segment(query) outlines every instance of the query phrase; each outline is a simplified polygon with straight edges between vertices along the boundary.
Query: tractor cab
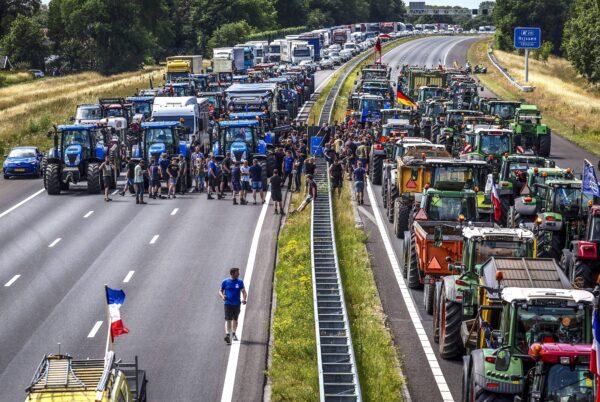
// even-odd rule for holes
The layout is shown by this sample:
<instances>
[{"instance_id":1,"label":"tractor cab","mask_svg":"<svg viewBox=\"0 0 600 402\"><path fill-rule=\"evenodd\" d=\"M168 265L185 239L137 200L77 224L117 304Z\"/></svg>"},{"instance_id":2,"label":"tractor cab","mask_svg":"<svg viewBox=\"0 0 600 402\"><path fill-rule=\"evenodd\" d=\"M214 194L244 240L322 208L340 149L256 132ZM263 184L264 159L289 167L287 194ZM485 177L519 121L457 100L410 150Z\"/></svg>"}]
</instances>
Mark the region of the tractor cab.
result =
<instances>
[{"instance_id":1,"label":"tractor cab","mask_svg":"<svg viewBox=\"0 0 600 402\"><path fill-rule=\"evenodd\" d=\"M432 188L428 188L424 193L422 198L419 212L415 216L416 221L422 219L436 221L456 221L460 215L465 220L474 222L478 221L477 204L476 193L471 190L461 190L457 191L449 190L440 190Z\"/></svg>"},{"instance_id":2,"label":"tractor cab","mask_svg":"<svg viewBox=\"0 0 600 402\"><path fill-rule=\"evenodd\" d=\"M182 124L176 121L155 121L151 122L144 122L141 126L143 134L143 140L141 146L135 147L133 152L134 158L139 159L143 158L149 163L153 158L158 160L161 155L165 153L170 157L182 154L187 157L187 144L184 140L186 129Z\"/></svg>"},{"instance_id":3,"label":"tractor cab","mask_svg":"<svg viewBox=\"0 0 600 402\"><path fill-rule=\"evenodd\" d=\"M555 162L545 158L534 155L514 154L510 154L503 157L499 173L499 192L501 196L504 194L514 196L520 194L521 190L528 180L528 175L536 168L554 168Z\"/></svg>"},{"instance_id":4,"label":"tractor cab","mask_svg":"<svg viewBox=\"0 0 600 402\"><path fill-rule=\"evenodd\" d=\"M541 113L536 105L520 105L515 114L514 122L511 126L515 133L515 140L516 144L526 149L531 149L537 154L544 157L550 156L551 142L551 131L549 127L541 122Z\"/></svg>"},{"instance_id":5,"label":"tractor cab","mask_svg":"<svg viewBox=\"0 0 600 402\"><path fill-rule=\"evenodd\" d=\"M424 110L425 108L425 103L430 99L437 98L441 98L445 95L445 91L443 88L435 86L423 86L418 89L418 94L417 101L419 105L419 109Z\"/></svg>"},{"instance_id":6,"label":"tractor cab","mask_svg":"<svg viewBox=\"0 0 600 402\"><path fill-rule=\"evenodd\" d=\"M465 157L474 159L487 160L497 165L503 155L512 153L513 144L512 143L512 130L505 129L491 128L476 128L473 134L466 136L464 148L461 155Z\"/></svg>"},{"instance_id":7,"label":"tractor cab","mask_svg":"<svg viewBox=\"0 0 600 402\"><path fill-rule=\"evenodd\" d=\"M381 120L380 110L384 108L384 100L383 96L375 95L364 94L359 96L359 107L357 112L355 112L358 116L361 123L375 122Z\"/></svg>"},{"instance_id":8,"label":"tractor cab","mask_svg":"<svg viewBox=\"0 0 600 402\"><path fill-rule=\"evenodd\" d=\"M151 115L152 111L152 106L154 102L154 96L135 96L126 98L126 102L131 105L130 107L133 117L133 121L141 122L149 119Z\"/></svg>"},{"instance_id":9,"label":"tractor cab","mask_svg":"<svg viewBox=\"0 0 600 402\"><path fill-rule=\"evenodd\" d=\"M379 111L381 115L381 123L384 125L389 123L393 119L408 120L409 122L417 117L413 111L409 109L391 108L386 109L382 109Z\"/></svg>"},{"instance_id":10,"label":"tractor cab","mask_svg":"<svg viewBox=\"0 0 600 402\"><path fill-rule=\"evenodd\" d=\"M260 138L260 121L254 119L252 120L231 120L219 122L219 136L217 141L213 143L213 154L216 156L224 156L226 152L231 152L231 156L235 161L247 160L251 159L254 153L266 154L267 145L265 141Z\"/></svg>"},{"instance_id":11,"label":"tractor cab","mask_svg":"<svg viewBox=\"0 0 600 402\"><path fill-rule=\"evenodd\" d=\"M258 138L263 138L266 132L272 129L271 119L268 111L253 111L251 112L237 112L229 113L228 116L230 120L255 120L260 123L257 129L257 134Z\"/></svg>"},{"instance_id":12,"label":"tractor cab","mask_svg":"<svg viewBox=\"0 0 600 402\"><path fill-rule=\"evenodd\" d=\"M428 119L432 122L436 122L439 116L445 114L445 101L441 99L431 99L424 104L423 113L423 118Z\"/></svg>"},{"instance_id":13,"label":"tractor cab","mask_svg":"<svg viewBox=\"0 0 600 402\"><path fill-rule=\"evenodd\" d=\"M517 112L518 108L521 106L521 102L508 101L494 100L490 100L486 106L486 114L493 116L497 118L502 122L508 122L513 121Z\"/></svg>"},{"instance_id":14,"label":"tractor cab","mask_svg":"<svg viewBox=\"0 0 600 402\"><path fill-rule=\"evenodd\" d=\"M100 104L82 104L77 106L75 116L70 120L77 124L94 124L102 118L102 110Z\"/></svg>"}]
</instances>

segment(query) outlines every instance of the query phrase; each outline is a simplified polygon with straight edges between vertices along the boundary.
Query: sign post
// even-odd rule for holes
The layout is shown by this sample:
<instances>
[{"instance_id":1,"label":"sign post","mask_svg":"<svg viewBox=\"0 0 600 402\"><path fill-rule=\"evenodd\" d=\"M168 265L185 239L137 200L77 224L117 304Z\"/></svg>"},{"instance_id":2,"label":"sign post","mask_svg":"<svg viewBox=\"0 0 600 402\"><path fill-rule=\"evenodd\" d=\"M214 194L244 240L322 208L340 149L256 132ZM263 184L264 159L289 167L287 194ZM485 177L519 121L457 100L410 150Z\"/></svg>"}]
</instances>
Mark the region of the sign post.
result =
<instances>
[{"instance_id":1,"label":"sign post","mask_svg":"<svg viewBox=\"0 0 600 402\"><path fill-rule=\"evenodd\" d=\"M525 83L528 83L529 67L528 69L529 53L529 49L539 49L541 46L541 29L534 27L516 27L514 30L514 47L517 49L525 49Z\"/></svg>"}]
</instances>

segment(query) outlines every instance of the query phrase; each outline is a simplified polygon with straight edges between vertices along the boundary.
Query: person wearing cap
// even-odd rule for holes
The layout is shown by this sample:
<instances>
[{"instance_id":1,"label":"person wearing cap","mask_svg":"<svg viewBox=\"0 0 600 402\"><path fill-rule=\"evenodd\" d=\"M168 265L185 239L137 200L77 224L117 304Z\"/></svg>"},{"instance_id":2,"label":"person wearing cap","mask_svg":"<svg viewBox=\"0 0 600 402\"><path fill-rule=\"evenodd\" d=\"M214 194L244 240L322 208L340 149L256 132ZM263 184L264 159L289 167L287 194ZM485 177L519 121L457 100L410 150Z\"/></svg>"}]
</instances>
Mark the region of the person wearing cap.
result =
<instances>
[{"instance_id":1,"label":"person wearing cap","mask_svg":"<svg viewBox=\"0 0 600 402\"><path fill-rule=\"evenodd\" d=\"M144 191L144 179L146 172L145 160L141 159L138 164L135 168L134 173L134 185L136 193L136 204L146 204L143 199Z\"/></svg>"}]
</instances>

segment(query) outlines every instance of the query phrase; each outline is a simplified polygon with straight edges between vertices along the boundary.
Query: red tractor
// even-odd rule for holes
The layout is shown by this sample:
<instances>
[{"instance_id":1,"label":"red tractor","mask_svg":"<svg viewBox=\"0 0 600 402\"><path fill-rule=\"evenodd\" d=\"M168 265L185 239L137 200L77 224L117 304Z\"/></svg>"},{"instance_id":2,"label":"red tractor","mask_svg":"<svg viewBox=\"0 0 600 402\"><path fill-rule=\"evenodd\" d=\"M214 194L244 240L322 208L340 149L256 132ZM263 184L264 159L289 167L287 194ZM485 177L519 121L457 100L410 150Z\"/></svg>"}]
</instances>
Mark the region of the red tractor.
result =
<instances>
[{"instance_id":1,"label":"red tractor","mask_svg":"<svg viewBox=\"0 0 600 402\"><path fill-rule=\"evenodd\" d=\"M597 282L598 276L600 273L600 256L599 252L600 236L600 205L594 205L590 207L587 217L587 222L583 239L578 239L571 241L568 249L564 249L561 260L561 264L567 276L571 281L575 287L584 288L593 288Z\"/></svg>"}]
</instances>

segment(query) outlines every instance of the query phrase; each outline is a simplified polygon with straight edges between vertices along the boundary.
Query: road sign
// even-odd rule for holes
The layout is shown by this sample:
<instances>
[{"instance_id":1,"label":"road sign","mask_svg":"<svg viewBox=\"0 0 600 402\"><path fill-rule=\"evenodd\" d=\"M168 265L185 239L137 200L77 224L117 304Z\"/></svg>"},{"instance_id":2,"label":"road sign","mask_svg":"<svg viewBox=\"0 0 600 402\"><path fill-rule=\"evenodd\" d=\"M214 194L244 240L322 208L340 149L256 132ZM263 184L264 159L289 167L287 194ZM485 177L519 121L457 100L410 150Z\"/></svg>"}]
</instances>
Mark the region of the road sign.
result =
<instances>
[{"instance_id":1,"label":"road sign","mask_svg":"<svg viewBox=\"0 0 600 402\"><path fill-rule=\"evenodd\" d=\"M541 46L541 29L532 27L516 27L514 30L514 47L517 49L539 49Z\"/></svg>"}]
</instances>

